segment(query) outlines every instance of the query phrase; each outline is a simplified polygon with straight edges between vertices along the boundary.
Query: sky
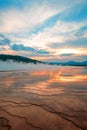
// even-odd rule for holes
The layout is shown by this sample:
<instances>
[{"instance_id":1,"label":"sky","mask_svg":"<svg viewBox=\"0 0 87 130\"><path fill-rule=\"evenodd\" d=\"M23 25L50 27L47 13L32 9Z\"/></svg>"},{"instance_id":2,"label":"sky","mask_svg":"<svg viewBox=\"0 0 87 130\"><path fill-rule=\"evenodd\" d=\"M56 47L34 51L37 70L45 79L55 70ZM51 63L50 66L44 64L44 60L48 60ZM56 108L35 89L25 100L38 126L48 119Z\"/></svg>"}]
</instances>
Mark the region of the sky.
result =
<instances>
[{"instance_id":1,"label":"sky","mask_svg":"<svg viewBox=\"0 0 87 130\"><path fill-rule=\"evenodd\" d=\"M87 60L87 0L57 0L0 0L0 53L2 54L6 54L19 55L39 60L44 61L72 61L70 60L77 61L83 61Z\"/></svg>"}]
</instances>

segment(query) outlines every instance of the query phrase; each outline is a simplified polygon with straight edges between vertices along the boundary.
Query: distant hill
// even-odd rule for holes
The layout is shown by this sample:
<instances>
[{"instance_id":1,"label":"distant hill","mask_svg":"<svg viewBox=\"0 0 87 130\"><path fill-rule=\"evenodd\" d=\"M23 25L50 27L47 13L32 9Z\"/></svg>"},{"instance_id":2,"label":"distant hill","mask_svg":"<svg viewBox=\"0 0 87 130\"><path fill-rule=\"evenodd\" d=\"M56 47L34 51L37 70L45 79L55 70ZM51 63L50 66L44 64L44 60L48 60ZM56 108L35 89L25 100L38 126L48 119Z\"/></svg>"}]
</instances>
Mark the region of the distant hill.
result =
<instances>
[{"instance_id":1,"label":"distant hill","mask_svg":"<svg viewBox=\"0 0 87 130\"><path fill-rule=\"evenodd\" d=\"M79 62L71 61L67 61L69 62L49 62L48 64L52 65L56 65L67 66L87 66L87 61Z\"/></svg>"},{"instance_id":2,"label":"distant hill","mask_svg":"<svg viewBox=\"0 0 87 130\"><path fill-rule=\"evenodd\" d=\"M28 63L32 63L36 64L39 63L43 63L40 61L28 58L22 56L14 55L10 55L0 54L0 61L5 61L3 62L7 61L11 61L21 63L19 62Z\"/></svg>"},{"instance_id":3,"label":"distant hill","mask_svg":"<svg viewBox=\"0 0 87 130\"><path fill-rule=\"evenodd\" d=\"M3 62L7 61L11 61L21 63L19 62L26 63L32 63L36 64L39 63L51 65L55 65L68 66L87 66L87 61L79 62L72 61L64 62L48 62L40 61L33 59L28 58L21 56L16 55L12 55L0 54L0 61L5 61Z\"/></svg>"}]
</instances>

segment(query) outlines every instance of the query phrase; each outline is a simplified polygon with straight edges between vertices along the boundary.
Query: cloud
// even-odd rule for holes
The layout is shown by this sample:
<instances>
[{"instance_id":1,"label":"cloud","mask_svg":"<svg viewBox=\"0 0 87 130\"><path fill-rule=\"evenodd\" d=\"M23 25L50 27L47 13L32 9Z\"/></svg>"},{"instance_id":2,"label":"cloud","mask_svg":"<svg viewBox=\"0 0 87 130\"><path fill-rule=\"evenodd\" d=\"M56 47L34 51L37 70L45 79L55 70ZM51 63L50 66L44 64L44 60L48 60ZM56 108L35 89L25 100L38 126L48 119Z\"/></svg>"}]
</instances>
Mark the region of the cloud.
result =
<instances>
[{"instance_id":1,"label":"cloud","mask_svg":"<svg viewBox=\"0 0 87 130\"><path fill-rule=\"evenodd\" d=\"M74 61L87 61L87 55L75 55L69 58L71 59L68 60L72 59Z\"/></svg>"},{"instance_id":2,"label":"cloud","mask_svg":"<svg viewBox=\"0 0 87 130\"><path fill-rule=\"evenodd\" d=\"M4 47L0 47L0 51L5 51L6 49Z\"/></svg>"},{"instance_id":3,"label":"cloud","mask_svg":"<svg viewBox=\"0 0 87 130\"><path fill-rule=\"evenodd\" d=\"M87 10L87 1L85 0L81 1L76 2L78 3L72 4L72 6L66 9L66 11L61 13L60 16L60 20L67 22L71 22L73 21L77 22L75 21L79 22L84 20L87 19L87 12L86 14Z\"/></svg>"},{"instance_id":4,"label":"cloud","mask_svg":"<svg viewBox=\"0 0 87 130\"><path fill-rule=\"evenodd\" d=\"M10 44L11 41L3 35L1 33L0 35L0 46L5 45L3 46L7 45L11 45Z\"/></svg>"},{"instance_id":5,"label":"cloud","mask_svg":"<svg viewBox=\"0 0 87 130\"><path fill-rule=\"evenodd\" d=\"M60 56L64 56L65 57L74 55L74 53L70 53L66 54L67 53L63 54L60 54Z\"/></svg>"},{"instance_id":6,"label":"cloud","mask_svg":"<svg viewBox=\"0 0 87 130\"><path fill-rule=\"evenodd\" d=\"M48 55L52 53L46 50L37 49L27 46L22 45L24 44L14 44L10 46L12 50L16 51L20 51L31 52L32 55Z\"/></svg>"},{"instance_id":7,"label":"cloud","mask_svg":"<svg viewBox=\"0 0 87 130\"><path fill-rule=\"evenodd\" d=\"M34 48L25 46L23 44L17 45L18 44L13 44L11 47L12 50L17 51L23 51L21 50L25 51L34 52L36 51Z\"/></svg>"},{"instance_id":8,"label":"cloud","mask_svg":"<svg viewBox=\"0 0 87 130\"><path fill-rule=\"evenodd\" d=\"M3 11L0 12L0 32L7 33L12 33L24 31L27 32L25 31L29 31L33 29L37 26L44 22L47 19L53 15L57 13L57 10L53 9L49 7L48 8L45 4L43 5L34 5L31 7L30 8L26 7L23 9L22 10L18 9L10 9Z\"/></svg>"},{"instance_id":9,"label":"cloud","mask_svg":"<svg viewBox=\"0 0 87 130\"><path fill-rule=\"evenodd\" d=\"M77 38L79 39L74 39L66 40L66 41L62 43L58 42L59 43L51 42L53 43L48 43L48 47L49 47L53 49L57 49L66 48L77 48L75 49L80 48L87 48L87 38Z\"/></svg>"},{"instance_id":10,"label":"cloud","mask_svg":"<svg viewBox=\"0 0 87 130\"><path fill-rule=\"evenodd\" d=\"M31 0L33 1L25 0L21 0L17 1L13 0L9 0L8 3L3 1L0 4L0 32L2 33L0 36L0 43L1 47L4 45L8 51L8 52L17 54L35 56L40 58L49 59L66 58L75 57L75 54L87 54L87 12L87 7L86 9L87 4L87 0L72 0L74 1L66 0L50 0L52 1L47 0L41 1L43 0Z\"/></svg>"},{"instance_id":11,"label":"cloud","mask_svg":"<svg viewBox=\"0 0 87 130\"><path fill-rule=\"evenodd\" d=\"M54 0L52 0L50 3L49 0L43 1L37 0L37 2L34 0L30 1L26 0L27 1L21 0L17 1L11 0L10 1L6 3L2 1L1 4L3 8L1 8L0 13L0 32L7 33L15 33L15 32L17 33L23 31L23 32L30 31L34 29L38 26L39 26L52 17L53 20L54 18L53 16L60 14L61 12L64 13L65 13L66 9L70 8L71 6L76 4L81 2L81 0L80 1L80 2L77 1L79 0L73 0L72 2L69 0L68 0L65 2L64 0L60 1L59 0L54 2ZM69 8L68 6L69 3Z\"/></svg>"},{"instance_id":12,"label":"cloud","mask_svg":"<svg viewBox=\"0 0 87 130\"><path fill-rule=\"evenodd\" d=\"M67 42L77 41L82 38L83 40L84 35L86 38L85 33L83 29L82 33L83 31L84 33L79 36L76 35L77 31L78 33L82 31L79 29L82 28L85 24L86 26L86 21L80 22L81 23L73 22L68 23L66 22L58 21L54 26L50 28L48 27L43 30L44 31L37 33L39 34L34 34L30 36L30 40L28 41L29 43L30 44L34 46L43 47L47 47L49 48L51 44L56 43L58 43L58 45L60 44L61 48L63 44L64 46L64 42L66 46L67 44ZM86 41L84 38L84 42ZM82 39L81 42L82 44ZM49 43L49 47L48 45Z\"/></svg>"},{"instance_id":13,"label":"cloud","mask_svg":"<svg viewBox=\"0 0 87 130\"><path fill-rule=\"evenodd\" d=\"M47 55L51 53L48 51L43 50L39 50L35 53L38 54L43 55Z\"/></svg>"}]
</instances>

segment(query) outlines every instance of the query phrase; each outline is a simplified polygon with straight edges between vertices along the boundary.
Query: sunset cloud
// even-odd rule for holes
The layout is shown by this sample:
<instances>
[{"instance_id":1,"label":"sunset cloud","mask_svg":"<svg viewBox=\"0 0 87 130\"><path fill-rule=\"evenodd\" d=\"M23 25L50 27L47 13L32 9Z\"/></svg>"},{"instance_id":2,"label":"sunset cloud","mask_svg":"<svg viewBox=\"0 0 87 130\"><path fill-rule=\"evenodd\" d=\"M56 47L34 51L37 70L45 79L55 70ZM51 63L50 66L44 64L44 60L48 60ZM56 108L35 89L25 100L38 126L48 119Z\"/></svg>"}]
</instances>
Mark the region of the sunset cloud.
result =
<instances>
[{"instance_id":1,"label":"sunset cloud","mask_svg":"<svg viewBox=\"0 0 87 130\"><path fill-rule=\"evenodd\" d=\"M14 0L9 0L9 2L8 2L4 0L0 2L0 53L12 53L26 56L31 57L36 57L40 59L47 60L62 60L66 58L66 60L68 60L72 58L74 60L81 59L79 58L86 60L87 50L87 1L85 0L72 0L74 1L66 0L50 0L52 1L46 0L43 1L39 0L31 0L33 1L25 0L27 1L21 0L16 1ZM79 56L77 55L80 54Z\"/></svg>"}]
</instances>

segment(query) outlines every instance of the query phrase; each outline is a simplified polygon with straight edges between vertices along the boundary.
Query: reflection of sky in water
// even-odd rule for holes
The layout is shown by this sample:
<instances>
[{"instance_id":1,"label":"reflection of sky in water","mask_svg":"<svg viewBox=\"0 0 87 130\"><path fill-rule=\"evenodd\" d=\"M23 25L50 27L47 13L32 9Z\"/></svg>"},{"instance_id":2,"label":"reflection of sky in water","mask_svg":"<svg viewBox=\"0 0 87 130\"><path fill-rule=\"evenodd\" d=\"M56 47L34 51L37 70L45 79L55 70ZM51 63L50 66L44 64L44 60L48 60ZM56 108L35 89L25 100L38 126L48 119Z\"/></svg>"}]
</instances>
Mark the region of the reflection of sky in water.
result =
<instances>
[{"instance_id":1,"label":"reflection of sky in water","mask_svg":"<svg viewBox=\"0 0 87 130\"><path fill-rule=\"evenodd\" d=\"M54 69L52 69L52 68L48 70L48 69L33 70L23 71L16 71L0 72L0 83L1 89L0 87L1 92L6 93L18 92L35 93L45 95L60 94L64 94L72 92L73 93L78 94L86 92L87 88L87 69L83 67L58 67Z\"/></svg>"},{"instance_id":2,"label":"reflection of sky in water","mask_svg":"<svg viewBox=\"0 0 87 130\"><path fill-rule=\"evenodd\" d=\"M52 66L50 68L46 67L44 68L39 67L38 70L35 68L21 71L8 71L0 72L0 98L1 108L6 109L4 110L12 112L12 115L16 114L20 114L22 116L27 117L29 114L29 121L33 122L32 121L32 118L35 125L36 121L36 117L39 123L45 121L45 125L47 121L48 129L46 130L50 129L49 128L48 120L53 119L50 124L53 124L53 121L57 123L60 127L60 123L62 126L67 126L68 129L67 123L64 125L65 120L71 120L71 122L70 126L68 130L72 129L72 125L75 124L85 130L86 130L87 126L87 68L83 67L62 67L56 66L58 67ZM58 121L58 118L60 119L60 115L65 118L63 123L63 120ZM47 110L52 111L54 112L48 117L48 113ZM16 105L19 105L14 103L16 102L25 107L18 106ZM57 120L56 122L53 117L53 115L57 116L58 117L55 117ZM31 107L30 104L34 104ZM41 116L39 121L39 116ZM59 128L60 129L64 127ZM7 114L6 117L7 119ZM58 116L57 115L58 112Z\"/></svg>"}]
</instances>

